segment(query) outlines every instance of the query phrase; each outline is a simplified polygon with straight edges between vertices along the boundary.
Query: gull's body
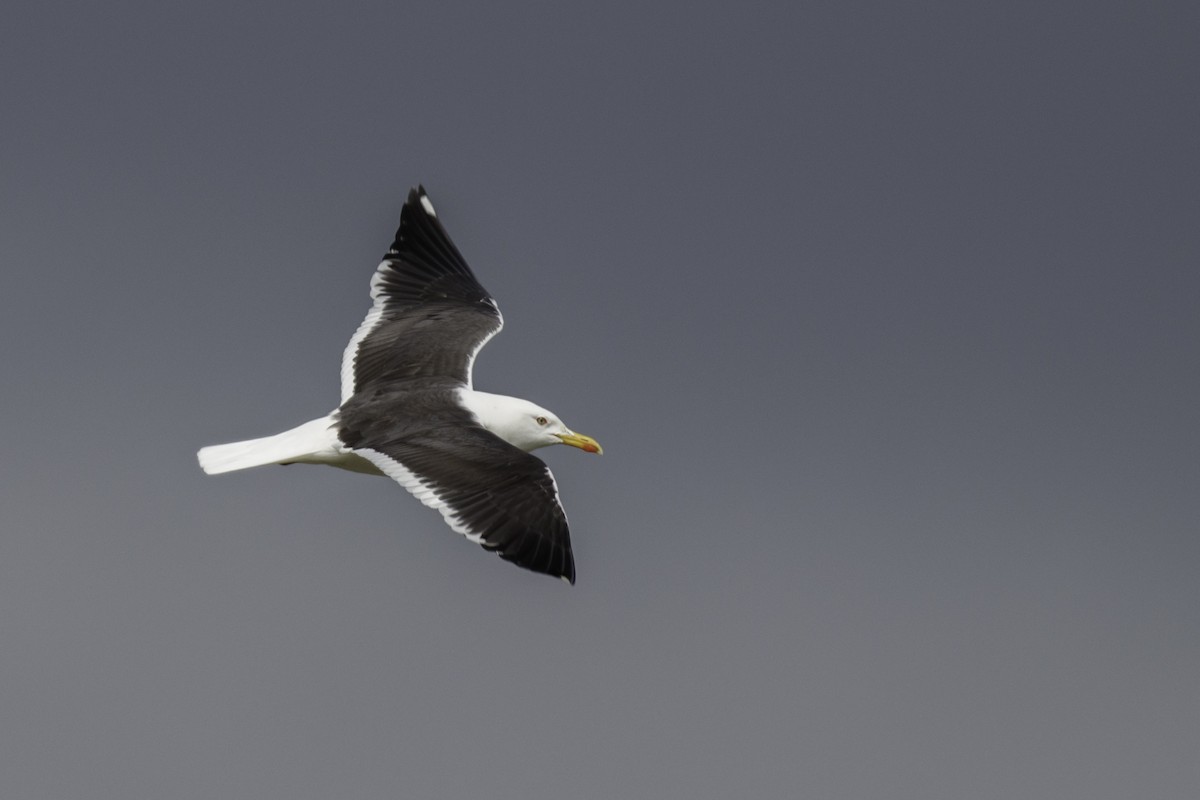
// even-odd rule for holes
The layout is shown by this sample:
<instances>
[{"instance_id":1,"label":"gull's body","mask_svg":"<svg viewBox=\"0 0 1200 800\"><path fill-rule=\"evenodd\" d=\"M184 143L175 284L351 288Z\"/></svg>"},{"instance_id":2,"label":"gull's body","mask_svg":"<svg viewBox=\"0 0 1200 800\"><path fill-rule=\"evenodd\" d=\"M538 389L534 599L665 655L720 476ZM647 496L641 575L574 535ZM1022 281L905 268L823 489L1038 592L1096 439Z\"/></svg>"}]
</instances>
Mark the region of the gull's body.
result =
<instances>
[{"instance_id":1,"label":"gull's body","mask_svg":"<svg viewBox=\"0 0 1200 800\"><path fill-rule=\"evenodd\" d=\"M504 324L497 306L472 273L442 227L423 188L410 192L394 243L370 282L373 306L345 349L341 374L342 404L332 413L271 437L202 448L197 456L204 471L213 474L269 464L313 463L393 478L426 505L438 510L452 529L522 567L574 581L575 573L566 518L551 471L529 451L552 444L568 444L590 452L601 452L595 440L572 432L552 413L524 399L475 391L470 374L476 354Z\"/></svg>"}]
</instances>

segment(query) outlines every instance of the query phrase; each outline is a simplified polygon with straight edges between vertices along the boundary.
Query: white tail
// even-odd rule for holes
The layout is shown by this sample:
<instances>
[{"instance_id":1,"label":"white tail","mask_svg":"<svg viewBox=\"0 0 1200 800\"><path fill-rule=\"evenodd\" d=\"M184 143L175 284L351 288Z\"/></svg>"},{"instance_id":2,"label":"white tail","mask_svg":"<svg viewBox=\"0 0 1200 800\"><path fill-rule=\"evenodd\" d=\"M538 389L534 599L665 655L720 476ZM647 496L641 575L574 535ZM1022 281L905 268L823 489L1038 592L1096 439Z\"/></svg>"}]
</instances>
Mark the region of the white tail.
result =
<instances>
[{"instance_id":1,"label":"white tail","mask_svg":"<svg viewBox=\"0 0 1200 800\"><path fill-rule=\"evenodd\" d=\"M335 463L346 458L340 446L333 428L333 421L328 417L322 417L273 436L201 448L197 455L201 467L207 474L217 474L265 465L299 462L314 463Z\"/></svg>"}]
</instances>

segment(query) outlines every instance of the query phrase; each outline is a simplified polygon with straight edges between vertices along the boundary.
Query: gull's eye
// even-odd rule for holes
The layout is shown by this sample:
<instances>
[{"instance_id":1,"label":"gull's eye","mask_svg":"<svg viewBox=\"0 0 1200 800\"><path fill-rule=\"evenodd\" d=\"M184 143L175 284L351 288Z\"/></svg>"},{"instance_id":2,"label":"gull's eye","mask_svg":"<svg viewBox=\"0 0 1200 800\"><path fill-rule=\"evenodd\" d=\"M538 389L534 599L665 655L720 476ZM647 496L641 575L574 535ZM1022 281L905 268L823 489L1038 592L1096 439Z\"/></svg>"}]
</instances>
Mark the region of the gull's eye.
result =
<instances>
[{"instance_id":1,"label":"gull's eye","mask_svg":"<svg viewBox=\"0 0 1200 800\"><path fill-rule=\"evenodd\" d=\"M544 426L548 424L548 419L543 416L538 416L535 420L540 426Z\"/></svg>"}]
</instances>

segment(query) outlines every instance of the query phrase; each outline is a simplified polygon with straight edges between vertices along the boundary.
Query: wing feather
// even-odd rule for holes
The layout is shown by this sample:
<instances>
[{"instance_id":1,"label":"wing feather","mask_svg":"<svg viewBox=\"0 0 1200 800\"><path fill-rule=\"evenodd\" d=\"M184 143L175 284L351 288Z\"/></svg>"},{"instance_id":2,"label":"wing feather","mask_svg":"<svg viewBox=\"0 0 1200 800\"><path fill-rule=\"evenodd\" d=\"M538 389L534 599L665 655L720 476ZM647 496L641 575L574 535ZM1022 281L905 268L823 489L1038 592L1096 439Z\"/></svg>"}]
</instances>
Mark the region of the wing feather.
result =
<instances>
[{"instance_id":1,"label":"wing feather","mask_svg":"<svg viewBox=\"0 0 1200 800\"><path fill-rule=\"evenodd\" d=\"M371 279L372 306L344 351L341 375L342 402L369 386L412 378L449 378L470 388L474 358L487 341L502 328L503 319L494 300L476 278L435 214L422 186L412 190L402 210L400 224L393 243Z\"/></svg>"},{"instance_id":2,"label":"wing feather","mask_svg":"<svg viewBox=\"0 0 1200 800\"><path fill-rule=\"evenodd\" d=\"M576 582L567 518L558 497L557 488L550 470L541 460L507 444L482 428L469 428L447 439L444 428L438 438L421 437L401 442L386 442L354 449L427 505L439 511L450 528L523 568Z\"/></svg>"}]
</instances>

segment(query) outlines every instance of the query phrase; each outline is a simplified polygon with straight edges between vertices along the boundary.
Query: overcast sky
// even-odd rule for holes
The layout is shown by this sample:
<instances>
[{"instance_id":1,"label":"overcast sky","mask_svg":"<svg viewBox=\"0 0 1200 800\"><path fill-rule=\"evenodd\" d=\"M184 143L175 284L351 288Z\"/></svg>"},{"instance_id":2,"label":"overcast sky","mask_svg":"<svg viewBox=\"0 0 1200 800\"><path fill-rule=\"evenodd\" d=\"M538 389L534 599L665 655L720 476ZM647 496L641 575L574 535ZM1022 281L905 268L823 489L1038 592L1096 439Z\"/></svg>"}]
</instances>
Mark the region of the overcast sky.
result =
<instances>
[{"instance_id":1,"label":"overcast sky","mask_svg":"<svg viewBox=\"0 0 1200 800\"><path fill-rule=\"evenodd\" d=\"M1200 57L1196 3L598 3L14 3L0 32L0 325L5 382L0 500L0 796L7 798L514 798L1168 799L1200 796ZM571 518L578 586L526 572L481 551L390 481L304 465L206 477L194 462L198 446L279 432L335 407L341 352L369 305L368 279L391 239L407 189L420 181L507 323L476 363L476 387L530 398L605 445L600 459L566 447L545 451Z\"/></svg>"}]
</instances>

